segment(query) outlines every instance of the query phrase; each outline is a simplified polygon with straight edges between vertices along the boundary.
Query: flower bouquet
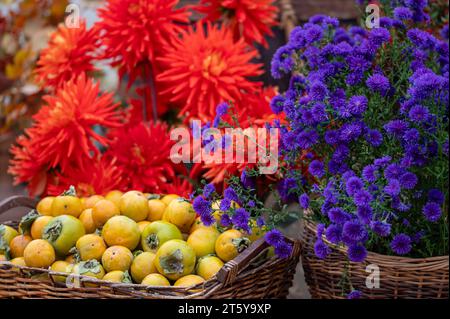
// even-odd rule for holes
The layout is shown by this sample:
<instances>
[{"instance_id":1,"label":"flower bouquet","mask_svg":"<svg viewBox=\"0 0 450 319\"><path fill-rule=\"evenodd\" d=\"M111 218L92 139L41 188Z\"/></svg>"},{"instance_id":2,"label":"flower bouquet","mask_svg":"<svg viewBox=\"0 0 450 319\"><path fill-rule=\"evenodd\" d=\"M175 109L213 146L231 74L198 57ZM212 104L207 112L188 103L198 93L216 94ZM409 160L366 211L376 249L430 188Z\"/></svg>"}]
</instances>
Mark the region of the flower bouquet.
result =
<instances>
[{"instance_id":1,"label":"flower bouquet","mask_svg":"<svg viewBox=\"0 0 450 319\"><path fill-rule=\"evenodd\" d=\"M449 61L448 24L436 35L424 29L428 22L427 1L401 1L394 7L384 6L385 11L392 15L379 18L379 26L371 29L354 26L347 29L341 27L336 19L321 15L312 17L309 22L293 30L288 44L278 50L272 62L272 73L276 77L292 72L290 89L271 100L274 112L285 112L288 126L282 126L281 146L284 157L290 167L296 167L300 154L307 152L308 174L313 179L313 183L305 183L305 174L299 176L297 170L288 170L285 177L292 180L292 193L305 210L306 228L303 238L303 263L307 280L313 297L350 297L395 298L448 297L448 110L449 94L448 83Z\"/></svg>"}]
</instances>

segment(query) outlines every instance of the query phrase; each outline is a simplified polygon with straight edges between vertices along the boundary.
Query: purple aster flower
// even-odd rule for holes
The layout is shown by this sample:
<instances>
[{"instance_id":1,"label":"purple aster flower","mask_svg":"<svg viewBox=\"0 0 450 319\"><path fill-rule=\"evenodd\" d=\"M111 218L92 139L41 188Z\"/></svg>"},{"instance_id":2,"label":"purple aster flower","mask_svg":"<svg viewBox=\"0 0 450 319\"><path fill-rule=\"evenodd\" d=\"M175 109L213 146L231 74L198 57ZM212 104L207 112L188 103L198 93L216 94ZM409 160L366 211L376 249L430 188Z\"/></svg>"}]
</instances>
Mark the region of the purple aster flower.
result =
<instances>
[{"instance_id":1,"label":"purple aster flower","mask_svg":"<svg viewBox=\"0 0 450 319\"><path fill-rule=\"evenodd\" d=\"M368 206L373 199L372 195L367 191L365 190L360 190L356 192L353 197L355 205L359 207L364 206Z\"/></svg>"},{"instance_id":2,"label":"purple aster flower","mask_svg":"<svg viewBox=\"0 0 450 319\"><path fill-rule=\"evenodd\" d=\"M289 131L282 134L282 145L284 150L290 151L294 150L297 146L298 142L296 133L293 131Z\"/></svg>"},{"instance_id":3,"label":"purple aster flower","mask_svg":"<svg viewBox=\"0 0 450 319\"><path fill-rule=\"evenodd\" d=\"M428 193L428 199L430 202L434 202L440 205L442 205L443 204L445 199L444 195L440 190L436 189L430 189Z\"/></svg>"},{"instance_id":4,"label":"purple aster flower","mask_svg":"<svg viewBox=\"0 0 450 319\"><path fill-rule=\"evenodd\" d=\"M370 223L370 227L372 230L374 232L380 236L382 237L386 237L390 235L391 231L391 225L387 223L380 221L373 221Z\"/></svg>"},{"instance_id":5,"label":"purple aster flower","mask_svg":"<svg viewBox=\"0 0 450 319\"><path fill-rule=\"evenodd\" d=\"M362 292L358 290L353 290L348 294L347 295L347 299L360 299L362 296Z\"/></svg>"},{"instance_id":6,"label":"purple aster flower","mask_svg":"<svg viewBox=\"0 0 450 319\"><path fill-rule=\"evenodd\" d=\"M274 252L279 258L284 259L288 258L291 256L293 248L292 244L288 243L285 241L283 241L283 242L276 245L274 251Z\"/></svg>"},{"instance_id":7,"label":"purple aster flower","mask_svg":"<svg viewBox=\"0 0 450 319\"><path fill-rule=\"evenodd\" d=\"M426 219L431 222L437 222L440 218L442 214L441 208L440 205L434 202L429 202L425 204L422 211Z\"/></svg>"},{"instance_id":8,"label":"purple aster flower","mask_svg":"<svg viewBox=\"0 0 450 319\"><path fill-rule=\"evenodd\" d=\"M402 188L407 189L413 189L416 185L418 181L417 176L414 174L410 172L407 172L400 176L399 181Z\"/></svg>"},{"instance_id":9,"label":"purple aster flower","mask_svg":"<svg viewBox=\"0 0 450 319\"><path fill-rule=\"evenodd\" d=\"M377 173L378 175L378 169L376 165L371 164L364 167L362 171L362 176L366 181L370 183L374 183L378 178Z\"/></svg>"},{"instance_id":10,"label":"purple aster flower","mask_svg":"<svg viewBox=\"0 0 450 319\"><path fill-rule=\"evenodd\" d=\"M410 129L408 129L405 133L403 137L403 140L408 144L416 144L420 138L420 134L418 130L414 128Z\"/></svg>"},{"instance_id":11,"label":"purple aster flower","mask_svg":"<svg viewBox=\"0 0 450 319\"><path fill-rule=\"evenodd\" d=\"M276 114L282 113L285 100L285 98L284 97L280 95L275 95L277 96L273 97L270 103L271 110Z\"/></svg>"},{"instance_id":12,"label":"purple aster flower","mask_svg":"<svg viewBox=\"0 0 450 319\"><path fill-rule=\"evenodd\" d=\"M225 198L221 200L220 203L219 207L221 211L226 211L230 209L231 205L231 200L230 200L226 198Z\"/></svg>"},{"instance_id":13,"label":"purple aster flower","mask_svg":"<svg viewBox=\"0 0 450 319\"><path fill-rule=\"evenodd\" d=\"M283 73L287 73L291 71L294 65L294 61L292 55L293 48L288 45L286 45L279 48L275 53L271 62L271 73L273 77L277 79L281 78Z\"/></svg>"},{"instance_id":14,"label":"purple aster flower","mask_svg":"<svg viewBox=\"0 0 450 319\"><path fill-rule=\"evenodd\" d=\"M350 149L345 145L343 144L341 144L337 146L332 156L333 159L339 161L343 161L347 158L350 153Z\"/></svg>"},{"instance_id":15,"label":"purple aster flower","mask_svg":"<svg viewBox=\"0 0 450 319\"><path fill-rule=\"evenodd\" d=\"M255 202L253 200L249 200L247 204L249 206L247 207L254 208L256 206Z\"/></svg>"},{"instance_id":16,"label":"purple aster flower","mask_svg":"<svg viewBox=\"0 0 450 319\"><path fill-rule=\"evenodd\" d=\"M316 144L319 138L319 137L318 133L314 130L303 130L297 137L298 141L298 145L303 149L307 149L311 147L315 144Z\"/></svg>"},{"instance_id":17,"label":"purple aster flower","mask_svg":"<svg viewBox=\"0 0 450 319\"><path fill-rule=\"evenodd\" d=\"M390 163L392 159L390 156L383 156L383 157L375 159L374 162L374 164L380 167L383 167Z\"/></svg>"},{"instance_id":18,"label":"purple aster flower","mask_svg":"<svg viewBox=\"0 0 450 319\"><path fill-rule=\"evenodd\" d=\"M200 215L201 220L204 225L206 226L210 226L214 224L216 220L215 220L214 216L213 216L209 214L210 215Z\"/></svg>"},{"instance_id":19,"label":"purple aster flower","mask_svg":"<svg viewBox=\"0 0 450 319\"><path fill-rule=\"evenodd\" d=\"M350 218L349 214L342 209L337 207L336 207L328 210L328 216L331 222L335 223L336 224L343 224L350 219Z\"/></svg>"},{"instance_id":20,"label":"purple aster flower","mask_svg":"<svg viewBox=\"0 0 450 319\"><path fill-rule=\"evenodd\" d=\"M203 196L208 199L216 190L214 185L210 183L206 185L205 186L203 190Z\"/></svg>"},{"instance_id":21,"label":"purple aster flower","mask_svg":"<svg viewBox=\"0 0 450 319\"><path fill-rule=\"evenodd\" d=\"M323 21L323 23L331 26L335 28L337 28L339 25L339 21L338 19L334 17L326 16Z\"/></svg>"},{"instance_id":22,"label":"purple aster flower","mask_svg":"<svg viewBox=\"0 0 450 319\"><path fill-rule=\"evenodd\" d=\"M372 90L376 92L380 93L380 95L385 96L388 92L389 91L391 86L390 87L389 79L381 74L376 73L369 77L366 81L366 85Z\"/></svg>"},{"instance_id":23,"label":"purple aster flower","mask_svg":"<svg viewBox=\"0 0 450 319\"><path fill-rule=\"evenodd\" d=\"M222 214L221 217L220 224L224 227L228 227L230 226L232 222L230 216L227 214Z\"/></svg>"},{"instance_id":24,"label":"purple aster flower","mask_svg":"<svg viewBox=\"0 0 450 319\"><path fill-rule=\"evenodd\" d=\"M305 31L300 27L295 27L291 32L289 38L289 44L293 49L298 50L304 47L306 43L305 36Z\"/></svg>"},{"instance_id":25,"label":"purple aster flower","mask_svg":"<svg viewBox=\"0 0 450 319\"><path fill-rule=\"evenodd\" d=\"M331 224L326 228L325 235L328 241L329 241L334 244L339 244L341 240L342 230L342 228L341 227L337 225Z\"/></svg>"},{"instance_id":26,"label":"purple aster flower","mask_svg":"<svg viewBox=\"0 0 450 319\"><path fill-rule=\"evenodd\" d=\"M317 223L316 229L317 235L316 233L317 238L321 238L322 237L324 232L326 228L325 224L321 223L319 223L318 225Z\"/></svg>"},{"instance_id":27,"label":"purple aster flower","mask_svg":"<svg viewBox=\"0 0 450 319\"><path fill-rule=\"evenodd\" d=\"M377 130L373 129L369 129L366 135L366 139L368 143L375 147L377 147L381 145L383 141L383 137L381 133Z\"/></svg>"},{"instance_id":28,"label":"purple aster flower","mask_svg":"<svg viewBox=\"0 0 450 319\"><path fill-rule=\"evenodd\" d=\"M384 172L385 177L389 180L394 179L398 179L405 173L405 169L401 166L398 164L397 164L394 163L387 166Z\"/></svg>"},{"instance_id":29,"label":"purple aster flower","mask_svg":"<svg viewBox=\"0 0 450 319\"><path fill-rule=\"evenodd\" d=\"M321 24L325 18L327 16L323 14L316 14L312 16L308 19L308 21L309 23L314 24Z\"/></svg>"},{"instance_id":30,"label":"purple aster flower","mask_svg":"<svg viewBox=\"0 0 450 319\"><path fill-rule=\"evenodd\" d=\"M301 116L301 118L304 124L311 126L315 124L315 120L312 111L309 109L302 109L300 110Z\"/></svg>"},{"instance_id":31,"label":"purple aster flower","mask_svg":"<svg viewBox=\"0 0 450 319\"><path fill-rule=\"evenodd\" d=\"M315 81L311 84L309 94L313 100L319 101L323 101L327 95L328 94L328 90L326 85L323 82L319 81Z\"/></svg>"},{"instance_id":32,"label":"purple aster flower","mask_svg":"<svg viewBox=\"0 0 450 319\"><path fill-rule=\"evenodd\" d=\"M337 130L328 130L330 131L326 131L324 136L326 143L330 145L334 145L338 143L339 141L340 134L339 133Z\"/></svg>"},{"instance_id":33,"label":"purple aster flower","mask_svg":"<svg viewBox=\"0 0 450 319\"><path fill-rule=\"evenodd\" d=\"M353 244L355 245L350 245L348 248L348 257L350 261L355 262L362 262L366 259L367 255L367 251L365 247L359 244Z\"/></svg>"},{"instance_id":34,"label":"purple aster flower","mask_svg":"<svg viewBox=\"0 0 450 319\"><path fill-rule=\"evenodd\" d=\"M413 15L413 13L409 8L405 7L398 7L394 9L394 17L399 20L408 20L412 19Z\"/></svg>"},{"instance_id":35,"label":"purple aster flower","mask_svg":"<svg viewBox=\"0 0 450 319\"><path fill-rule=\"evenodd\" d=\"M350 73L348 74L346 80L346 84L351 86L355 86L362 82L364 75L363 71L356 71L352 73Z\"/></svg>"},{"instance_id":36,"label":"purple aster flower","mask_svg":"<svg viewBox=\"0 0 450 319\"><path fill-rule=\"evenodd\" d=\"M268 231L265 235L265 240L269 245L274 246L274 247L283 242L284 242L284 237L282 233L278 230L276 229L275 229Z\"/></svg>"},{"instance_id":37,"label":"purple aster flower","mask_svg":"<svg viewBox=\"0 0 450 319\"><path fill-rule=\"evenodd\" d=\"M408 125L405 121L401 120L392 120L385 125L384 124L384 128L388 133L393 135L397 137L402 137L409 126Z\"/></svg>"},{"instance_id":38,"label":"purple aster flower","mask_svg":"<svg viewBox=\"0 0 450 319\"><path fill-rule=\"evenodd\" d=\"M347 107L348 111L353 115L360 115L365 112L366 108L367 110L368 101L366 97L361 95L362 96L352 96L349 100Z\"/></svg>"},{"instance_id":39,"label":"purple aster flower","mask_svg":"<svg viewBox=\"0 0 450 319\"><path fill-rule=\"evenodd\" d=\"M239 208L237 209L236 209L235 213L232 217L232 223L239 228L240 228L246 231L250 231L250 229L248 225L250 216L250 213L248 212L243 208Z\"/></svg>"},{"instance_id":40,"label":"purple aster flower","mask_svg":"<svg viewBox=\"0 0 450 319\"><path fill-rule=\"evenodd\" d=\"M312 108L311 110L313 114L313 118L316 122L320 122L324 121L328 119L328 116L325 107L326 106L322 103L316 103Z\"/></svg>"},{"instance_id":41,"label":"purple aster flower","mask_svg":"<svg viewBox=\"0 0 450 319\"><path fill-rule=\"evenodd\" d=\"M198 196L194 199L193 204L193 208L195 212L201 216L206 216L211 215L212 211L211 202L207 200L203 197L202 196Z\"/></svg>"},{"instance_id":42,"label":"purple aster flower","mask_svg":"<svg viewBox=\"0 0 450 319\"><path fill-rule=\"evenodd\" d=\"M370 31L369 36L369 41L373 44L377 46L379 46L385 42L389 41L390 39L390 32L385 28L379 27L381 28L375 28Z\"/></svg>"},{"instance_id":43,"label":"purple aster flower","mask_svg":"<svg viewBox=\"0 0 450 319\"><path fill-rule=\"evenodd\" d=\"M356 192L362 189L364 185L363 181L358 177L354 176L354 177L349 178L345 185L347 194L350 196L354 196Z\"/></svg>"},{"instance_id":44,"label":"purple aster flower","mask_svg":"<svg viewBox=\"0 0 450 319\"><path fill-rule=\"evenodd\" d=\"M403 255L407 254L411 251L412 247L412 243L411 239L408 235L401 233L396 235L393 239L390 244L391 248L395 253L399 255Z\"/></svg>"},{"instance_id":45,"label":"purple aster flower","mask_svg":"<svg viewBox=\"0 0 450 319\"><path fill-rule=\"evenodd\" d=\"M304 193L303 194L299 196L299 202L300 206L304 209L308 209L309 205L309 198L308 194Z\"/></svg>"},{"instance_id":46,"label":"purple aster flower","mask_svg":"<svg viewBox=\"0 0 450 319\"><path fill-rule=\"evenodd\" d=\"M327 256L331 253L331 249L320 239L318 239L315 243L314 247L315 255L320 259L326 259Z\"/></svg>"},{"instance_id":47,"label":"purple aster flower","mask_svg":"<svg viewBox=\"0 0 450 319\"><path fill-rule=\"evenodd\" d=\"M348 221L344 223L343 230L343 235L351 240L355 242L358 242L362 240L366 237L367 233L364 226L357 221Z\"/></svg>"},{"instance_id":48,"label":"purple aster flower","mask_svg":"<svg viewBox=\"0 0 450 319\"><path fill-rule=\"evenodd\" d=\"M232 187L229 187L224 190L224 199L226 199L230 201L230 202L232 201L239 202L239 200L238 196L235 191Z\"/></svg>"},{"instance_id":49,"label":"purple aster flower","mask_svg":"<svg viewBox=\"0 0 450 319\"><path fill-rule=\"evenodd\" d=\"M372 216L372 210L370 206L359 206L357 209L357 215L360 221L365 224L369 224L371 222Z\"/></svg>"},{"instance_id":50,"label":"purple aster flower","mask_svg":"<svg viewBox=\"0 0 450 319\"><path fill-rule=\"evenodd\" d=\"M313 176L320 178L325 174L324 168L324 164L319 160L315 160L310 163L308 170Z\"/></svg>"},{"instance_id":51,"label":"purple aster flower","mask_svg":"<svg viewBox=\"0 0 450 319\"><path fill-rule=\"evenodd\" d=\"M361 127L358 123L352 122L354 123L347 123L342 126L340 130L340 138L342 141L347 143L356 140L361 134Z\"/></svg>"},{"instance_id":52,"label":"purple aster flower","mask_svg":"<svg viewBox=\"0 0 450 319\"><path fill-rule=\"evenodd\" d=\"M428 108L425 107L420 105L416 105L412 107L409 112L409 117L412 121L419 122L423 122L427 121L429 117L429 113Z\"/></svg>"},{"instance_id":53,"label":"purple aster flower","mask_svg":"<svg viewBox=\"0 0 450 319\"><path fill-rule=\"evenodd\" d=\"M323 30L320 26L316 25L312 25L306 30L305 31L305 39L308 44L318 41L322 38L323 34Z\"/></svg>"},{"instance_id":54,"label":"purple aster flower","mask_svg":"<svg viewBox=\"0 0 450 319\"><path fill-rule=\"evenodd\" d=\"M400 182L396 179L390 179L388 183L384 188L384 192L389 195L391 196L395 196L399 195L401 190L400 186Z\"/></svg>"}]
</instances>

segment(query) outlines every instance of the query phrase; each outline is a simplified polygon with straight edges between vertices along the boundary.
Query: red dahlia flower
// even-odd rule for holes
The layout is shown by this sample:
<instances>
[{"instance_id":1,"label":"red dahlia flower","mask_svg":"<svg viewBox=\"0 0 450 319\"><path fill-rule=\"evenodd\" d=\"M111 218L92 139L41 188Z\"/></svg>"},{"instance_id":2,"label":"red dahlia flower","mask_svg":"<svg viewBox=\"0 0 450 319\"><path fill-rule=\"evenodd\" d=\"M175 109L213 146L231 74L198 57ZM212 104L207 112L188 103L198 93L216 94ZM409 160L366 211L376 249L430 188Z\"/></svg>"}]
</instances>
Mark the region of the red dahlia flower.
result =
<instances>
[{"instance_id":1,"label":"red dahlia flower","mask_svg":"<svg viewBox=\"0 0 450 319\"><path fill-rule=\"evenodd\" d=\"M33 127L29 129L25 130L25 135L19 136L16 141L17 145L13 145L10 150L12 157L9 164L8 173L14 176L14 184L17 185L21 183L28 183L28 188L30 196L34 197L46 192L49 176L46 165L43 163L39 163L38 156L40 153L39 146L33 142L39 139L35 135Z\"/></svg>"},{"instance_id":2,"label":"red dahlia flower","mask_svg":"<svg viewBox=\"0 0 450 319\"><path fill-rule=\"evenodd\" d=\"M56 195L60 194L66 190L72 185L75 186L78 196L88 196L96 194L105 194L109 191L114 190L126 190L125 180L123 176L123 173L120 168L116 166L115 159L110 160L105 157L98 157L86 164L84 168L73 167L62 174L63 173L56 173L56 177L53 182L48 186L48 195Z\"/></svg>"},{"instance_id":3,"label":"red dahlia flower","mask_svg":"<svg viewBox=\"0 0 450 319\"><path fill-rule=\"evenodd\" d=\"M124 73L129 73L131 78L129 82L133 82L139 70L135 70L140 63L154 62L155 56L155 52L165 45L182 30L181 24L188 24L190 13L183 8L179 9L174 9L179 0L108 0L106 6L98 10L99 16L101 20L97 23L97 27L101 30L101 40L103 45L105 45L105 53L106 57L115 59L114 64L120 67L119 71L121 78Z\"/></svg>"},{"instance_id":4,"label":"red dahlia flower","mask_svg":"<svg viewBox=\"0 0 450 319\"><path fill-rule=\"evenodd\" d=\"M176 172L180 167L175 165L170 158L170 151L174 143L170 138L167 125L162 123L150 124L140 123L134 126L124 126L119 129L112 131L110 135L113 140L113 142L105 155L113 158L117 158L117 165L122 169L127 180L128 188L153 193L163 193L165 185L168 182L175 179Z\"/></svg>"},{"instance_id":5,"label":"red dahlia flower","mask_svg":"<svg viewBox=\"0 0 450 319\"><path fill-rule=\"evenodd\" d=\"M205 20L212 21L216 21L220 19L224 20L225 24L232 30L235 40L240 39L242 36L248 44L253 45L254 41L267 47L267 43L263 36L267 35L272 36L271 27L278 25L277 18L278 8L273 4L274 0L201 0L201 5L197 6L197 10L206 15Z\"/></svg>"},{"instance_id":6,"label":"red dahlia flower","mask_svg":"<svg viewBox=\"0 0 450 319\"><path fill-rule=\"evenodd\" d=\"M189 181L188 179L179 177L178 176L171 180L170 182L163 185L163 193L166 194L176 194L180 196L188 199L193 190L193 186L192 185Z\"/></svg>"},{"instance_id":7,"label":"red dahlia flower","mask_svg":"<svg viewBox=\"0 0 450 319\"><path fill-rule=\"evenodd\" d=\"M206 122L214 118L216 105L224 101L240 101L245 94L252 93L260 87L261 83L249 81L250 77L258 76L262 73L260 64L249 63L258 54L254 49L250 49L242 39L234 44L231 33L226 29L221 29L208 23L205 31L200 22L195 29L191 29L183 33L182 37L175 39L172 47L167 49L165 54L159 60L166 66L166 70L158 75L157 79L165 84L166 88L162 93L171 95L170 101L182 104L181 115L185 115L188 120L198 118Z\"/></svg>"},{"instance_id":8,"label":"red dahlia flower","mask_svg":"<svg viewBox=\"0 0 450 319\"><path fill-rule=\"evenodd\" d=\"M122 124L120 114L115 111L117 104L113 103L112 94L100 94L98 85L87 79L83 74L78 79L67 82L58 90L54 96L44 96L46 103L33 118L35 122L32 127L26 131L24 136L20 136L17 140L18 145L11 148L12 158L10 165L9 172L15 176L16 183L23 182L30 183L30 192L44 191L46 186L37 187L38 183L48 184L46 173L53 169L59 169L63 175L75 167L83 169L92 159L99 152L94 142L106 146L108 142L106 138L95 131L93 127L100 126L107 128L117 127Z\"/></svg>"},{"instance_id":9,"label":"red dahlia flower","mask_svg":"<svg viewBox=\"0 0 450 319\"><path fill-rule=\"evenodd\" d=\"M68 28L62 25L51 35L47 48L43 49L37 62L36 77L43 87L50 87L57 88L61 87L64 82L77 77L83 73L95 70L93 63L96 59L95 54L96 49L97 33L94 28L87 30L85 21L81 21L79 28Z\"/></svg>"}]
</instances>

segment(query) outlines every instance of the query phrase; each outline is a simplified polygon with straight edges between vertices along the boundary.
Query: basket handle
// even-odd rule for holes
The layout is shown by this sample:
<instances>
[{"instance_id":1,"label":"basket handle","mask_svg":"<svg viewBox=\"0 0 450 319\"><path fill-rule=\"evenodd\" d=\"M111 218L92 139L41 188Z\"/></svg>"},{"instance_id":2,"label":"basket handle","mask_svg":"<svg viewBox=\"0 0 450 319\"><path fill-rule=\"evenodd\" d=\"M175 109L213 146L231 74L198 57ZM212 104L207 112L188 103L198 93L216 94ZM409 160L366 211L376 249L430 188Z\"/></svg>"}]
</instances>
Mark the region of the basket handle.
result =
<instances>
[{"instance_id":1,"label":"basket handle","mask_svg":"<svg viewBox=\"0 0 450 319\"><path fill-rule=\"evenodd\" d=\"M17 195L19 196L12 196L5 199L0 202L0 215L6 212L11 209L18 207L24 207L33 208L36 206L37 202L36 200L26 196Z\"/></svg>"},{"instance_id":2,"label":"basket handle","mask_svg":"<svg viewBox=\"0 0 450 319\"><path fill-rule=\"evenodd\" d=\"M233 283L241 270L243 269L251 262L264 250L269 246L263 236L253 243L246 249L235 258L227 263L221 268L217 274L217 280L225 285Z\"/></svg>"},{"instance_id":3,"label":"basket handle","mask_svg":"<svg viewBox=\"0 0 450 319\"><path fill-rule=\"evenodd\" d=\"M298 23L295 11L293 7L292 2L291 0L280 0L279 5L281 13L280 22L280 26L284 29L286 37L287 41L292 30L297 24Z\"/></svg>"}]
</instances>

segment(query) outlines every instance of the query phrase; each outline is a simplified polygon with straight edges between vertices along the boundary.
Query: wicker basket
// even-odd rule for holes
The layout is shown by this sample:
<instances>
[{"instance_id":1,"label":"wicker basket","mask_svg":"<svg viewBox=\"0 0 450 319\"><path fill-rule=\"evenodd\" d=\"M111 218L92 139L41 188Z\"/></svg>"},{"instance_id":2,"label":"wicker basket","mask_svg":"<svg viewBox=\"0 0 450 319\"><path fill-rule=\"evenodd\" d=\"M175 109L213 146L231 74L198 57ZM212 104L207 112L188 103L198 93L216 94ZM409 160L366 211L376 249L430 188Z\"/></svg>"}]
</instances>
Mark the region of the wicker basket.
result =
<instances>
[{"instance_id":1,"label":"wicker basket","mask_svg":"<svg viewBox=\"0 0 450 319\"><path fill-rule=\"evenodd\" d=\"M70 282L80 282L77 287L68 287L64 284L54 280L55 276L63 276L67 278L67 274L54 272L44 269L15 266L8 262L0 262L0 298L118 298L122 299L133 298L158 299L215 298L285 298L291 285L300 254L300 245L298 240L290 240L294 248L291 257L287 259L265 258L268 246L262 237L234 259L226 264L214 277L204 283L185 288L181 287L154 287L132 284L120 284L98 280L82 276ZM21 206L33 208L36 203L28 197L14 196L0 203L0 214L12 208ZM8 222L13 226L17 226L17 222Z\"/></svg>"},{"instance_id":2,"label":"wicker basket","mask_svg":"<svg viewBox=\"0 0 450 319\"><path fill-rule=\"evenodd\" d=\"M421 298L449 298L449 256L426 258L408 258L382 255L369 252L365 262L361 263L348 262L345 248L333 246L331 254L324 260L319 259L315 256L314 245L317 237L316 224L306 219L301 241L302 249L301 256L306 280L312 298L325 298L342 299L347 297L348 289L343 289L346 282L351 282L354 288L362 291L364 298L376 299L387 298L406 298L410 299ZM379 288L367 289L366 278L372 273L365 268L370 264L379 266ZM342 274L346 274L347 281ZM330 243L323 238L325 242Z\"/></svg>"}]
</instances>

